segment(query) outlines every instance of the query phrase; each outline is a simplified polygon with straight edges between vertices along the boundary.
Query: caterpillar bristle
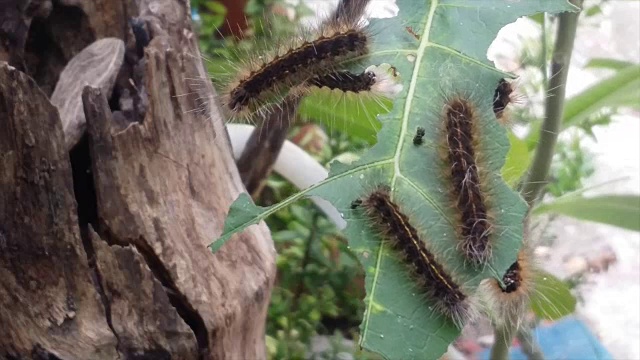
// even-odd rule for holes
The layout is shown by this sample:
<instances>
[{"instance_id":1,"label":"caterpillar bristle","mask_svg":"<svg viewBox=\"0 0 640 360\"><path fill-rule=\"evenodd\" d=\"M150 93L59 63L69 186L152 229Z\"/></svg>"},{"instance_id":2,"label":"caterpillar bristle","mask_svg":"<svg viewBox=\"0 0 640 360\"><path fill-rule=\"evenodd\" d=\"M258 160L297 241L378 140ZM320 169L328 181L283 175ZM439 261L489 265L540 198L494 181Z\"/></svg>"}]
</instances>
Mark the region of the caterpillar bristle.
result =
<instances>
[{"instance_id":1,"label":"caterpillar bristle","mask_svg":"<svg viewBox=\"0 0 640 360\"><path fill-rule=\"evenodd\" d=\"M475 265L485 265L489 260L492 252L491 239L493 232L480 166L478 124L480 119L474 104L467 98L463 96L455 96L445 103L443 117L445 136L447 175L450 181L450 195L453 202L458 222L459 243L458 247L468 261Z\"/></svg>"},{"instance_id":2,"label":"caterpillar bristle","mask_svg":"<svg viewBox=\"0 0 640 360\"><path fill-rule=\"evenodd\" d=\"M360 22L365 13L366 9L371 0L341 0L338 5L331 19L338 23L344 23L355 24Z\"/></svg>"},{"instance_id":3,"label":"caterpillar bristle","mask_svg":"<svg viewBox=\"0 0 640 360\"><path fill-rule=\"evenodd\" d=\"M402 91L403 85L398 81L399 75L395 67L385 64L378 67L374 66L370 66L366 71L370 71L374 73L375 81L371 88L372 94L392 99Z\"/></svg>"},{"instance_id":4,"label":"caterpillar bristle","mask_svg":"<svg viewBox=\"0 0 640 360\"><path fill-rule=\"evenodd\" d=\"M523 95L516 92L516 87L514 82L507 81L506 79L500 79L494 92L493 103L493 111L499 123L504 126L511 126L511 121L510 112L508 108L510 104L520 104L523 100Z\"/></svg>"},{"instance_id":5,"label":"caterpillar bristle","mask_svg":"<svg viewBox=\"0 0 640 360\"><path fill-rule=\"evenodd\" d=\"M534 291L536 271L537 267L532 249L525 244L518 254L517 259L508 269L502 277L503 287L497 279L484 279L480 286L480 293L484 299L489 314L494 322L499 323L508 323L520 326L527 312L530 298Z\"/></svg>"},{"instance_id":6,"label":"caterpillar bristle","mask_svg":"<svg viewBox=\"0 0 640 360\"><path fill-rule=\"evenodd\" d=\"M403 262L429 302L434 305L437 311L451 320L457 327L462 328L467 321L474 317L475 312L472 300L460 284L455 281L450 273L446 271L444 266L428 248L428 244L420 237L416 228L411 224L409 219L396 203L391 200L390 189L385 186L380 186L356 202L352 203L352 207L363 207L366 214L373 228L380 232L382 238L394 251Z\"/></svg>"},{"instance_id":7,"label":"caterpillar bristle","mask_svg":"<svg viewBox=\"0 0 640 360\"><path fill-rule=\"evenodd\" d=\"M293 39L292 43L261 55L258 61L248 61L245 67L239 70L222 97L222 104L230 119L252 119L257 114L271 111L272 107L282 101L292 89L297 89L311 79L340 71L343 63L355 59L361 60L369 52L370 37L364 26L362 15L369 0L343 0L334 14L321 23L318 29L310 31L309 35L301 35Z\"/></svg>"},{"instance_id":8,"label":"caterpillar bristle","mask_svg":"<svg viewBox=\"0 0 640 360\"><path fill-rule=\"evenodd\" d=\"M354 74L348 71L337 71L339 72L330 73L314 77L308 81L308 85L323 88L321 87L326 87L332 90L339 90L345 92L351 92L358 93L364 91L371 91L372 86L376 83L376 77L374 73L370 71L365 71L359 74Z\"/></svg>"},{"instance_id":9,"label":"caterpillar bristle","mask_svg":"<svg viewBox=\"0 0 640 360\"><path fill-rule=\"evenodd\" d=\"M505 109L511 102L511 96L513 89L511 83L501 78L494 93L493 106L493 110L495 115L497 119L501 119Z\"/></svg>"},{"instance_id":10,"label":"caterpillar bristle","mask_svg":"<svg viewBox=\"0 0 640 360\"><path fill-rule=\"evenodd\" d=\"M375 97L393 98L402 90L402 86L396 79L398 75L392 67L387 64L383 64L379 66L370 66L366 70L359 74L355 74L349 71L338 71L317 76L312 78L296 90L302 93L308 93L313 87L322 88L327 88L331 90L336 90L344 92L363 93L367 93Z\"/></svg>"}]
</instances>

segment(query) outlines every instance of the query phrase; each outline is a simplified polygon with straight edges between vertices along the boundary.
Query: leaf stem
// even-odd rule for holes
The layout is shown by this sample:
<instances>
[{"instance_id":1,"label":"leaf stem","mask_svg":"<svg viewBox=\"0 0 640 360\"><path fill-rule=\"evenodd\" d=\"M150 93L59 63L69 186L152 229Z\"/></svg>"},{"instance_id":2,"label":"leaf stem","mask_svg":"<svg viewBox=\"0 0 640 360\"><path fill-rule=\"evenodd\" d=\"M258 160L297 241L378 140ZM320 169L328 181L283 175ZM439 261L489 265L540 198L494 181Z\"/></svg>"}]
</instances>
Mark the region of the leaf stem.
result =
<instances>
[{"instance_id":1,"label":"leaf stem","mask_svg":"<svg viewBox=\"0 0 640 360\"><path fill-rule=\"evenodd\" d=\"M526 355L528 360L544 360L544 354L535 340L533 336L530 324L525 324L516 330L515 324L504 324L500 326L495 326L494 331L495 342L491 350L490 360L505 360L509 359L509 350L514 334L519 340L522 351Z\"/></svg>"},{"instance_id":2,"label":"leaf stem","mask_svg":"<svg viewBox=\"0 0 640 360\"><path fill-rule=\"evenodd\" d=\"M566 84L579 16L580 12L566 12L559 15L559 20L551 67L551 74L546 90L545 117L540 132L539 141L529 173L528 177L521 191L524 198L530 206L535 203L541 191L547 183L547 178L556 146L558 134L560 130L564 106ZM581 8L584 0L572 0L573 4Z\"/></svg>"},{"instance_id":3,"label":"leaf stem","mask_svg":"<svg viewBox=\"0 0 640 360\"><path fill-rule=\"evenodd\" d=\"M535 340L533 334L530 324L523 324L523 326L517 331L516 336L521 345L521 348L524 354L526 355L528 360L544 360L544 354Z\"/></svg>"},{"instance_id":4,"label":"leaf stem","mask_svg":"<svg viewBox=\"0 0 640 360\"><path fill-rule=\"evenodd\" d=\"M494 325L494 344L491 350L490 360L509 360L509 350L515 330L515 324L506 323L499 325Z\"/></svg>"}]
</instances>

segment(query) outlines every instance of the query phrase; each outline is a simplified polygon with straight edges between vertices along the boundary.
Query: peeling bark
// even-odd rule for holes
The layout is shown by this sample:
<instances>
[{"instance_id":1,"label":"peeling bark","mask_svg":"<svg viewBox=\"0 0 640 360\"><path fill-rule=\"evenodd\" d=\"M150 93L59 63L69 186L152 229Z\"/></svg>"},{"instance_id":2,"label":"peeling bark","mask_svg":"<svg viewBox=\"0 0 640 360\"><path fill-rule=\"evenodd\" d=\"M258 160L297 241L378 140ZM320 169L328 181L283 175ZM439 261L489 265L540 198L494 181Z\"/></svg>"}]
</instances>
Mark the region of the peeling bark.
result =
<instances>
[{"instance_id":1,"label":"peeling bark","mask_svg":"<svg viewBox=\"0 0 640 360\"><path fill-rule=\"evenodd\" d=\"M79 232L69 163L58 113L35 83L24 74L5 65L0 65L0 231L2 238L0 245L0 358L17 357L29 357L36 353L49 354L62 359L88 359L99 355L105 358L116 358L117 340L107 323L102 305L92 279Z\"/></svg>"}]
</instances>

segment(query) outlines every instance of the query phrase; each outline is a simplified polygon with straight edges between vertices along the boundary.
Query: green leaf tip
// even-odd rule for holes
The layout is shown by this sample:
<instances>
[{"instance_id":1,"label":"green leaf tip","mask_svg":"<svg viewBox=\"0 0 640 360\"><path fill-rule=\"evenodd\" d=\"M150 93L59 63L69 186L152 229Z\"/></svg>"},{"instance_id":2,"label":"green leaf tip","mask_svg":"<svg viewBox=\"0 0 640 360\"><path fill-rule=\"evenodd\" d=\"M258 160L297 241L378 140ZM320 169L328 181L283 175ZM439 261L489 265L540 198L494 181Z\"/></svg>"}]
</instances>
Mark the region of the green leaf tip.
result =
<instances>
[{"instance_id":1,"label":"green leaf tip","mask_svg":"<svg viewBox=\"0 0 640 360\"><path fill-rule=\"evenodd\" d=\"M640 231L640 196L636 195L601 195L588 198L571 194L538 206L533 210L533 214L553 213L567 216L582 220L600 223L615 226L634 231Z\"/></svg>"},{"instance_id":2,"label":"green leaf tip","mask_svg":"<svg viewBox=\"0 0 640 360\"><path fill-rule=\"evenodd\" d=\"M256 224L267 216L263 214L268 208L256 206L253 202L250 196L246 193L241 193L232 205L229 211L229 215L226 219L222 235L208 246L212 252L218 251L234 234L241 231L251 225Z\"/></svg>"},{"instance_id":3,"label":"green leaf tip","mask_svg":"<svg viewBox=\"0 0 640 360\"><path fill-rule=\"evenodd\" d=\"M629 65L623 67L612 76L602 80L586 89L570 99L566 102L562 122L562 128L565 129L571 126L579 125L605 108L611 108L628 107L638 109L640 106L640 65Z\"/></svg>"}]
</instances>

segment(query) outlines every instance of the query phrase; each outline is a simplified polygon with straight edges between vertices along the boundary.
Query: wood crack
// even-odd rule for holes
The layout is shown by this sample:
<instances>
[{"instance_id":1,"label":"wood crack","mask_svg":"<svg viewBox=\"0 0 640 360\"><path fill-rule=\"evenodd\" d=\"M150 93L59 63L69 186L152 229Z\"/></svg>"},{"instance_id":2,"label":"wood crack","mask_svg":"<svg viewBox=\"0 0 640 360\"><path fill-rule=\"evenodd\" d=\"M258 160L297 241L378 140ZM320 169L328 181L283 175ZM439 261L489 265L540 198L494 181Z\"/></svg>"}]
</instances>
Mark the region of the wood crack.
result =
<instances>
[{"instance_id":1,"label":"wood crack","mask_svg":"<svg viewBox=\"0 0 640 360\"><path fill-rule=\"evenodd\" d=\"M94 231L90 224L88 227L81 227L80 233L82 241L94 286L99 296L101 302L104 308L106 322L116 339L116 349L118 354L118 358L120 358L121 350L121 339L113 324L111 309L111 302L105 291L103 284L103 278L96 261L96 254L91 239L90 232Z\"/></svg>"},{"instance_id":2,"label":"wood crack","mask_svg":"<svg viewBox=\"0 0 640 360\"><path fill-rule=\"evenodd\" d=\"M207 357L209 350L209 335L204 320L197 310L195 309L173 280L169 271L164 265L162 261L155 253L152 248L143 237L124 239L120 239L112 233L103 221L101 223L99 236L106 241L109 245L132 246L141 254L154 277L161 283L172 306L174 307L178 314L193 332L197 342L199 355L198 358L203 359Z\"/></svg>"}]
</instances>

